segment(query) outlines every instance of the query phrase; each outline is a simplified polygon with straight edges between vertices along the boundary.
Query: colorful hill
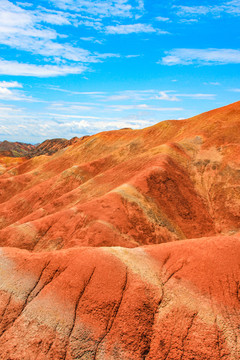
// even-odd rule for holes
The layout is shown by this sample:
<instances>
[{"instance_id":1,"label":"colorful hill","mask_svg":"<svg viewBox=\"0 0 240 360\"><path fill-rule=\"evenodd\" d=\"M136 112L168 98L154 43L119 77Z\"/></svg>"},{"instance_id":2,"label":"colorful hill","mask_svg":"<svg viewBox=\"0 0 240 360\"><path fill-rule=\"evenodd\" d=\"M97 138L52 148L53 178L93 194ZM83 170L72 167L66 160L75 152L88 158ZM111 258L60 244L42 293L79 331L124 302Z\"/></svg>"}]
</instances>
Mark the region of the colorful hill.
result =
<instances>
[{"instance_id":1,"label":"colorful hill","mask_svg":"<svg viewBox=\"0 0 240 360\"><path fill-rule=\"evenodd\" d=\"M240 153L239 148L240 102L187 120L162 122L152 127L141 130L124 130L105 132L77 140L72 145L60 150L52 156L37 156L4 172L0 179L0 241L3 246L13 246L38 251L59 249L77 246L120 246L131 247L220 234L233 234L239 231L240 217L240 204L239 171Z\"/></svg>"},{"instance_id":2,"label":"colorful hill","mask_svg":"<svg viewBox=\"0 0 240 360\"><path fill-rule=\"evenodd\" d=\"M32 151L35 147L34 145L18 142L9 142L5 140L5 141L0 142L0 156L17 157L24 157L28 155L28 153Z\"/></svg>"},{"instance_id":3,"label":"colorful hill","mask_svg":"<svg viewBox=\"0 0 240 360\"><path fill-rule=\"evenodd\" d=\"M40 145L42 153L33 152L32 158L1 158L0 163L0 243L2 247L0 265L0 302L1 322L0 345L2 359L98 359L146 360L238 359L240 351L240 266L240 102L185 120L166 121L142 130L125 129L106 132L78 139L47 142ZM57 150L51 157L48 149Z\"/></svg>"},{"instance_id":4,"label":"colorful hill","mask_svg":"<svg viewBox=\"0 0 240 360\"><path fill-rule=\"evenodd\" d=\"M52 155L58 151L72 144L77 141L77 137L70 140L59 138L49 140L45 140L43 143L36 145L29 144L17 142L10 142L6 141L0 142L0 157L24 157L29 158L42 155Z\"/></svg>"}]
</instances>

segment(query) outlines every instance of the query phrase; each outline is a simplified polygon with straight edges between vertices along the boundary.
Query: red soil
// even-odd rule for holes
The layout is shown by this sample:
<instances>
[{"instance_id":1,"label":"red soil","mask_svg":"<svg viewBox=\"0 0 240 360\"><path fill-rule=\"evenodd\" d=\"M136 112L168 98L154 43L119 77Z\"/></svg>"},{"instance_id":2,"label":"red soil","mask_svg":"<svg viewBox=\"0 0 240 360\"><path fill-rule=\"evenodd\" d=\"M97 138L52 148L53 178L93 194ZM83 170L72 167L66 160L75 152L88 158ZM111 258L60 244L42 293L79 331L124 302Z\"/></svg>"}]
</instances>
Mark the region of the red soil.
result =
<instances>
[{"instance_id":1,"label":"red soil","mask_svg":"<svg viewBox=\"0 0 240 360\"><path fill-rule=\"evenodd\" d=\"M142 130L125 129L97 134L87 138L77 139L51 156L42 155L28 159L0 158L0 243L2 247L0 259L0 351L0 359L30 360L35 359L120 359L126 360L137 359L183 360L198 359L239 359L240 317L240 150L240 102L183 121L166 121Z\"/></svg>"},{"instance_id":2,"label":"red soil","mask_svg":"<svg viewBox=\"0 0 240 360\"><path fill-rule=\"evenodd\" d=\"M187 120L162 122L152 127L137 131L125 130L106 132L78 140L70 146L59 151L52 156L38 156L8 170L0 176L0 242L1 246L13 246L38 251L66 248L74 246L111 246L116 245L130 247L221 234L231 234L239 231L240 215L240 192L239 183L240 145L239 129L240 123L240 102L224 108L218 109Z\"/></svg>"},{"instance_id":3,"label":"red soil","mask_svg":"<svg viewBox=\"0 0 240 360\"><path fill-rule=\"evenodd\" d=\"M130 249L118 248L76 248L56 252L32 254L27 251L7 248L2 251L1 260L1 295L0 310L2 314L0 345L1 351L1 359L117 359L182 359L186 360L195 359L239 359L239 306L240 296L239 275L240 237L206 238Z\"/></svg>"}]
</instances>

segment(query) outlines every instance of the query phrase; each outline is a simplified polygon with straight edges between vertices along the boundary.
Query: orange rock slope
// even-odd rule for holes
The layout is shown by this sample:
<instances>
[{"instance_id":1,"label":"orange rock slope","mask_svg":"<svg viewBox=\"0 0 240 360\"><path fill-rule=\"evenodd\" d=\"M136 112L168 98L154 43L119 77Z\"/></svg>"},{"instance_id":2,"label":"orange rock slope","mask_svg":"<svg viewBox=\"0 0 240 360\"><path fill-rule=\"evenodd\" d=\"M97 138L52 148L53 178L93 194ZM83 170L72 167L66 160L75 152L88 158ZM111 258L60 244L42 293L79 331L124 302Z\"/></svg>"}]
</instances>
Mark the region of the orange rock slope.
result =
<instances>
[{"instance_id":1,"label":"orange rock slope","mask_svg":"<svg viewBox=\"0 0 240 360\"><path fill-rule=\"evenodd\" d=\"M0 180L0 242L2 246L12 246L37 251L52 250L77 246L121 246L128 247L222 234L233 234L239 231L240 215L240 138L239 134L240 122L240 102L206 113L188 120L176 121L166 121L142 130L125 130L105 132L82 139L50 156L38 156L3 171Z\"/></svg>"},{"instance_id":2,"label":"orange rock slope","mask_svg":"<svg viewBox=\"0 0 240 360\"><path fill-rule=\"evenodd\" d=\"M208 112L187 120L163 122L142 130L126 129L101 133L86 138L76 139L68 146L51 156L44 155L27 159L0 158L0 243L2 247L0 264L0 308L1 316L0 347L1 359L157 359L171 360L210 359L239 359L240 347L240 136L240 102Z\"/></svg>"},{"instance_id":3,"label":"orange rock slope","mask_svg":"<svg viewBox=\"0 0 240 360\"><path fill-rule=\"evenodd\" d=\"M42 253L31 253L25 250L6 248L1 251L1 294L0 309L2 316L0 328L0 339L1 359L86 359L119 359L123 360L136 359L169 359L200 360L239 359L240 348L239 337L239 326L240 314L239 307L240 295L239 278L240 236L207 238L129 249L120 247L78 248Z\"/></svg>"}]
</instances>

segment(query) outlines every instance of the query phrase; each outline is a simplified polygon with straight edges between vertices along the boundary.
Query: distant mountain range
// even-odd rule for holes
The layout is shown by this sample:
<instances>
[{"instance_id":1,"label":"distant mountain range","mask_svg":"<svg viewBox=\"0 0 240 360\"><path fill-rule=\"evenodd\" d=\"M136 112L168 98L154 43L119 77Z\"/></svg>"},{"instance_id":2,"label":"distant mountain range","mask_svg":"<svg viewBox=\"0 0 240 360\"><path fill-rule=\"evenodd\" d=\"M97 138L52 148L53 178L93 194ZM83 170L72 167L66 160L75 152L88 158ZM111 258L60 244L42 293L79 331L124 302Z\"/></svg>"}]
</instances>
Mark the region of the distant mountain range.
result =
<instances>
[{"instance_id":1,"label":"distant mountain range","mask_svg":"<svg viewBox=\"0 0 240 360\"><path fill-rule=\"evenodd\" d=\"M5 141L0 142L0 156L15 157L22 157L29 156L27 155L37 148L33 145L19 142L10 142L5 140Z\"/></svg>"},{"instance_id":2,"label":"distant mountain range","mask_svg":"<svg viewBox=\"0 0 240 360\"><path fill-rule=\"evenodd\" d=\"M25 157L30 158L35 156L46 155L51 155L59 150L64 148L72 144L77 141L77 137L70 140L59 138L49 140L45 140L43 143L35 145L19 142L14 142L4 141L0 142L0 156L13 157Z\"/></svg>"}]
</instances>

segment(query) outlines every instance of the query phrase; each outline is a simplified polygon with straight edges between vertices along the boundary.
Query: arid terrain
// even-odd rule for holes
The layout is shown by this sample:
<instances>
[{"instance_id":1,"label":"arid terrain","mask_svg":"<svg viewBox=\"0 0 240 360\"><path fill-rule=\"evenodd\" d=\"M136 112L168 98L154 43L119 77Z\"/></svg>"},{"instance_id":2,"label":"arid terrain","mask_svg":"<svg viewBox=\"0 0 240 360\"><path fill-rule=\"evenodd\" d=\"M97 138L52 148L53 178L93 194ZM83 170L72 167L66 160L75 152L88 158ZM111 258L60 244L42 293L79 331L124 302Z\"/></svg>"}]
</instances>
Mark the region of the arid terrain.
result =
<instances>
[{"instance_id":1,"label":"arid terrain","mask_svg":"<svg viewBox=\"0 0 240 360\"><path fill-rule=\"evenodd\" d=\"M23 360L65 359L128 360L219 360L238 360L240 352L240 102L184 120L169 120L141 130L125 129L105 132L82 138L48 140L37 146L21 144L21 149L8 145L7 150L0 148L0 244L1 248L0 267L0 359Z\"/></svg>"}]
</instances>

